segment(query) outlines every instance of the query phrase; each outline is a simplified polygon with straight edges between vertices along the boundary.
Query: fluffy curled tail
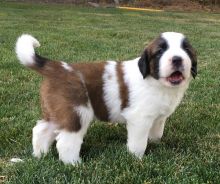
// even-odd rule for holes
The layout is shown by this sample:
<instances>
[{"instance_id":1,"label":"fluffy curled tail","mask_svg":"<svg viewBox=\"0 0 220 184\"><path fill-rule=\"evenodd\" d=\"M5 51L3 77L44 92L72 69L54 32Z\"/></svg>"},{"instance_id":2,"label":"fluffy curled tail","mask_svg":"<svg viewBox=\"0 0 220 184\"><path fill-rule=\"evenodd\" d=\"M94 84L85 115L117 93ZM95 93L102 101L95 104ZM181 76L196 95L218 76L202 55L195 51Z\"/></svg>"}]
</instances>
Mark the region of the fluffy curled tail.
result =
<instances>
[{"instance_id":1,"label":"fluffy curled tail","mask_svg":"<svg viewBox=\"0 0 220 184\"><path fill-rule=\"evenodd\" d=\"M21 64L32 69L36 71L44 76L51 77L55 75L55 73L60 73L62 74L63 69L60 62L53 62L46 58L42 57L35 53L35 48L40 46L40 44L37 39L32 36L27 34L22 34L18 39L16 43L16 47L15 50L18 58Z\"/></svg>"},{"instance_id":2,"label":"fluffy curled tail","mask_svg":"<svg viewBox=\"0 0 220 184\"><path fill-rule=\"evenodd\" d=\"M34 48L39 47L40 45L40 44L37 39L36 39L30 35L26 34L24 34L18 38L16 45L16 53L19 60L21 64L26 65L24 66L30 67L36 64L35 52Z\"/></svg>"}]
</instances>

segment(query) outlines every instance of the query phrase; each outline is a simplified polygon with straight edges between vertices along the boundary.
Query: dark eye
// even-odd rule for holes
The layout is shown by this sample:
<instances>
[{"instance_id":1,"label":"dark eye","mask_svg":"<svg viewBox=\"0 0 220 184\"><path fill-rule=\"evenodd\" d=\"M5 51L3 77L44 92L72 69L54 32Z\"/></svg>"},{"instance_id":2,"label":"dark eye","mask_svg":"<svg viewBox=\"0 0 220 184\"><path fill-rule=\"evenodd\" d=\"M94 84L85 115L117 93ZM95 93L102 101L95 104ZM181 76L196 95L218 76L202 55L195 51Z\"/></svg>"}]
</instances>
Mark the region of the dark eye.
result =
<instances>
[{"instance_id":1,"label":"dark eye","mask_svg":"<svg viewBox=\"0 0 220 184\"><path fill-rule=\"evenodd\" d=\"M167 50L168 46L166 42L164 41L160 43L159 46L158 51L157 49L157 54L161 54Z\"/></svg>"},{"instance_id":2,"label":"dark eye","mask_svg":"<svg viewBox=\"0 0 220 184\"><path fill-rule=\"evenodd\" d=\"M157 50L157 55L159 55L163 53L164 51L164 49L160 48Z\"/></svg>"},{"instance_id":3,"label":"dark eye","mask_svg":"<svg viewBox=\"0 0 220 184\"><path fill-rule=\"evenodd\" d=\"M158 55L160 55L167 50L168 46L166 42L162 42L161 44L160 42L158 49L156 53Z\"/></svg>"},{"instance_id":4,"label":"dark eye","mask_svg":"<svg viewBox=\"0 0 220 184\"><path fill-rule=\"evenodd\" d=\"M182 48L187 51L190 51L192 47L191 46L186 38L185 38L182 43Z\"/></svg>"},{"instance_id":5,"label":"dark eye","mask_svg":"<svg viewBox=\"0 0 220 184\"><path fill-rule=\"evenodd\" d=\"M162 50L166 50L168 47L167 43L166 42L162 42L160 45L160 47Z\"/></svg>"}]
</instances>

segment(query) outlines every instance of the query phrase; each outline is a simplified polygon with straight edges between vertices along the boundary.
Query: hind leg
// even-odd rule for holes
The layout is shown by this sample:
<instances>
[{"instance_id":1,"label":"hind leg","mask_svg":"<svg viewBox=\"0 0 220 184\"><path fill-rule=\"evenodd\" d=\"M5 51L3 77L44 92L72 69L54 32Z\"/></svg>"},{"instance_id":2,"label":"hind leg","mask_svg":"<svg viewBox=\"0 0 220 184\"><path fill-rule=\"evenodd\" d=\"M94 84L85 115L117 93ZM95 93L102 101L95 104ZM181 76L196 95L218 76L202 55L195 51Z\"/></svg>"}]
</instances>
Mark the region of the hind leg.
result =
<instances>
[{"instance_id":1,"label":"hind leg","mask_svg":"<svg viewBox=\"0 0 220 184\"><path fill-rule=\"evenodd\" d=\"M58 135L56 138L57 142L56 146L59 154L59 159L65 163L66 164L76 164L76 163L81 161L80 156L80 151L84 136L87 131L89 125L92 120L94 115L93 110L90 104L90 103L87 105L81 105L74 108L74 112L72 114L73 118L75 121L77 120L76 116L79 117L80 125L80 129L76 131L65 129L60 130ZM72 122L72 123L76 123L77 122Z\"/></svg>"},{"instance_id":2,"label":"hind leg","mask_svg":"<svg viewBox=\"0 0 220 184\"><path fill-rule=\"evenodd\" d=\"M32 146L33 144L33 155L38 158L39 158L43 155L41 154L47 154L51 145L55 139L56 136L55 132L57 129L58 128L56 124L43 120L39 120L36 125L33 129Z\"/></svg>"}]
</instances>

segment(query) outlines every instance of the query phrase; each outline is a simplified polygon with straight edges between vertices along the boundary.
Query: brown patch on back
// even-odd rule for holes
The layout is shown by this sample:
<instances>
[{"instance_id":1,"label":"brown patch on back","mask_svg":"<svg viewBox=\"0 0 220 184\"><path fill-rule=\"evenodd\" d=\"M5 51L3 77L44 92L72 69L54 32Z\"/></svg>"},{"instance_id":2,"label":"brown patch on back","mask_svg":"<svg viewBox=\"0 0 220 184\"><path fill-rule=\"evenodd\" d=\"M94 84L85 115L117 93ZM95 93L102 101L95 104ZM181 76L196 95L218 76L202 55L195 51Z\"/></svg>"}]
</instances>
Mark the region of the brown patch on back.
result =
<instances>
[{"instance_id":1,"label":"brown patch on back","mask_svg":"<svg viewBox=\"0 0 220 184\"><path fill-rule=\"evenodd\" d=\"M48 59L42 57L38 55L36 55L35 58L35 64L31 65L30 68L36 71L42 75L46 77L52 78L56 77L62 78L66 76L66 72L62 66L62 63L60 62L52 61Z\"/></svg>"},{"instance_id":2,"label":"brown patch on back","mask_svg":"<svg viewBox=\"0 0 220 184\"><path fill-rule=\"evenodd\" d=\"M58 124L62 128L66 129L70 131L77 131L81 129L80 119L79 115L74 111L74 107L81 105L87 106L88 100L87 92L80 78L76 73L70 72L64 70L59 73L62 68L61 63L56 63L56 65L60 64L60 67L57 72L54 70L53 76L51 71L50 77L45 79L41 87L41 100L42 108L44 119L48 121L52 121ZM50 63L53 64L55 63Z\"/></svg>"},{"instance_id":3,"label":"brown patch on back","mask_svg":"<svg viewBox=\"0 0 220 184\"><path fill-rule=\"evenodd\" d=\"M117 65L116 70L118 79L119 87L120 96L121 102L121 109L123 109L127 107L128 105L128 89L127 85L126 85L124 80L123 65L121 63L117 63Z\"/></svg>"},{"instance_id":4,"label":"brown patch on back","mask_svg":"<svg viewBox=\"0 0 220 184\"><path fill-rule=\"evenodd\" d=\"M98 119L105 121L109 121L107 108L104 101L103 94L103 82L102 78L105 66L106 63L92 63L84 64L86 63L76 64L68 64L74 69L71 72L64 69L61 62L48 61L42 65L44 66L34 66L31 68L36 70L46 78L42 84L41 89L41 101L43 114L43 118L47 121L51 121L57 123L62 128L66 129L70 131L76 131L80 130L81 126L80 121L80 116L74 111L74 107L81 105L87 105L90 99L95 115Z\"/></svg>"},{"instance_id":5,"label":"brown patch on back","mask_svg":"<svg viewBox=\"0 0 220 184\"><path fill-rule=\"evenodd\" d=\"M80 72L83 76L88 93L89 98L91 102L94 112L96 117L103 121L107 121L109 120L107 107L104 101L103 90L103 82L102 78L104 70L106 63L81 63L77 64L72 64L73 69Z\"/></svg>"}]
</instances>

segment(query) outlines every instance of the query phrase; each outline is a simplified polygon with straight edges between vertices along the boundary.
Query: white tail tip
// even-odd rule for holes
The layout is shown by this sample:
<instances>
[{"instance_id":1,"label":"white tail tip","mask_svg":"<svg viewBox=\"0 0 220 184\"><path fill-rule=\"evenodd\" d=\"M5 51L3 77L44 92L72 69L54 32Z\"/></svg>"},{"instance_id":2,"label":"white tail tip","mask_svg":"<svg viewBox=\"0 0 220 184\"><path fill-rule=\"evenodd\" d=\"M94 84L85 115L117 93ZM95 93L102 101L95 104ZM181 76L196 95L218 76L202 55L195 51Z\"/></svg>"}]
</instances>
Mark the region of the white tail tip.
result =
<instances>
[{"instance_id":1,"label":"white tail tip","mask_svg":"<svg viewBox=\"0 0 220 184\"><path fill-rule=\"evenodd\" d=\"M16 48L15 48L17 56L20 61L20 63L26 66L30 66L34 64L35 63L34 59L35 53L34 48L39 47L40 45L40 44L37 39L36 39L30 35L26 34L22 34L18 39L16 43Z\"/></svg>"}]
</instances>

